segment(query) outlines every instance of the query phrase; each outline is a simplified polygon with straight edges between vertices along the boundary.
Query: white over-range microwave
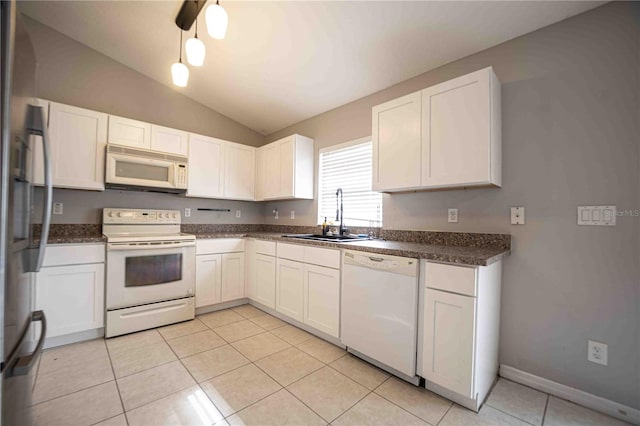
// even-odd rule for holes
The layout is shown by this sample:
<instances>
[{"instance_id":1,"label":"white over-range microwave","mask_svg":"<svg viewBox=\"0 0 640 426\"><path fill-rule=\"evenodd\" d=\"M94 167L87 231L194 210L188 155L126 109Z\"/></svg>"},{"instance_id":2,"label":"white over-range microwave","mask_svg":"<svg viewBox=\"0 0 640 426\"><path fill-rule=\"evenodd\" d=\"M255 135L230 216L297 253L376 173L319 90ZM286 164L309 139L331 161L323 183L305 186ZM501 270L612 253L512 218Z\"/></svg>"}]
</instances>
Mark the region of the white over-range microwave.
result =
<instances>
[{"instance_id":1,"label":"white over-range microwave","mask_svg":"<svg viewBox=\"0 0 640 426\"><path fill-rule=\"evenodd\" d=\"M137 149L118 145L108 144L106 153L105 186L112 189L130 189L160 192L181 193L186 192L188 175L188 158L183 156L147 150Z\"/></svg>"}]
</instances>

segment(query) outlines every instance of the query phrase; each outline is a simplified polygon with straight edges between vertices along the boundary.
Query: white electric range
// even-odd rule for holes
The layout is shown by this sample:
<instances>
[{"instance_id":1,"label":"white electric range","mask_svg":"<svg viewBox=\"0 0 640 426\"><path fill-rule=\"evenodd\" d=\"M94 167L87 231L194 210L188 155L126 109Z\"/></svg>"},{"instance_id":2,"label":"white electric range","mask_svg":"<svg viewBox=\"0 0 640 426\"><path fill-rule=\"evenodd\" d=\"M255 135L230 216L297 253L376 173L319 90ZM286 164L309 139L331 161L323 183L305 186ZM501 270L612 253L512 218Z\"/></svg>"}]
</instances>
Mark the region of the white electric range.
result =
<instances>
[{"instance_id":1,"label":"white electric range","mask_svg":"<svg viewBox=\"0 0 640 426\"><path fill-rule=\"evenodd\" d=\"M177 210L157 210L104 208L103 213L103 233L107 239L106 272L106 318L105 337L111 337L191 319L195 316L194 292L195 288L195 235L180 233L181 214Z\"/></svg>"}]
</instances>

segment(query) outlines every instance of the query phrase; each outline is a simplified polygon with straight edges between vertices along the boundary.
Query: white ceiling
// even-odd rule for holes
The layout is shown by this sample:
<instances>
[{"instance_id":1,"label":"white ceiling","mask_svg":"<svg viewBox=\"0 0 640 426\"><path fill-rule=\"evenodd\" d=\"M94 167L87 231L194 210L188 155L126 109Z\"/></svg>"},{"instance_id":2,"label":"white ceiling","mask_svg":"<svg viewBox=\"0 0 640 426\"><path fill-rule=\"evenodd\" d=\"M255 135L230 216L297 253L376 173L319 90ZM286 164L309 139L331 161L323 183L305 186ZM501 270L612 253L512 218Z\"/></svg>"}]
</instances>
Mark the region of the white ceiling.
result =
<instances>
[{"instance_id":1,"label":"white ceiling","mask_svg":"<svg viewBox=\"0 0 640 426\"><path fill-rule=\"evenodd\" d=\"M182 2L178 0L163 1L19 1L23 13L108 56L263 134L267 134L380 90L437 67L601 5L601 1L515 1L511 2L403 1L220 1L230 16L226 40L215 40L208 37L204 23L204 14L200 16L199 36L206 43L207 53L204 68L192 68L188 88L180 89L171 84L170 67L178 58L179 30L173 22Z\"/></svg>"}]
</instances>

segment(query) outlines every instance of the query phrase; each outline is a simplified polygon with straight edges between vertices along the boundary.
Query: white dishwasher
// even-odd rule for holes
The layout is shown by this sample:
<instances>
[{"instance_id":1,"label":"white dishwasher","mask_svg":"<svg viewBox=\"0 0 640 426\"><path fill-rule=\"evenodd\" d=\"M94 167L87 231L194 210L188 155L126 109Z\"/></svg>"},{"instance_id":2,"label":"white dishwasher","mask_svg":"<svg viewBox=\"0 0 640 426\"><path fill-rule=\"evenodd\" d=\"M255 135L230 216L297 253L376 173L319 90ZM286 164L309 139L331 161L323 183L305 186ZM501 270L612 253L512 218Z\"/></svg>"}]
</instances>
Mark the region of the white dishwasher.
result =
<instances>
[{"instance_id":1,"label":"white dishwasher","mask_svg":"<svg viewBox=\"0 0 640 426\"><path fill-rule=\"evenodd\" d=\"M401 373L407 381L415 381L417 342L418 278L418 260L414 259L355 251L344 250L342 255L341 340L355 355L363 355L367 359L396 374Z\"/></svg>"}]
</instances>

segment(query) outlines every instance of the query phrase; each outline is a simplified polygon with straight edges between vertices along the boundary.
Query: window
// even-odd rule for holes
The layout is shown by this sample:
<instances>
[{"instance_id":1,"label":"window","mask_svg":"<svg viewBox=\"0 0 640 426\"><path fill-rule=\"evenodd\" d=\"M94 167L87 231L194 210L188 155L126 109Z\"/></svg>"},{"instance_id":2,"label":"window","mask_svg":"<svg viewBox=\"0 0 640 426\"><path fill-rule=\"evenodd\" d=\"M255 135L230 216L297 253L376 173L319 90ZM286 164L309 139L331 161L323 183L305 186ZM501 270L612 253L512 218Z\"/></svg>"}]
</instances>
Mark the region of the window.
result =
<instances>
[{"instance_id":1,"label":"window","mask_svg":"<svg viewBox=\"0 0 640 426\"><path fill-rule=\"evenodd\" d=\"M347 226L382 226L382 193L372 192L372 143L369 137L320 150L319 170L318 209L318 223L322 224L325 217L336 224L336 190L342 187L344 200L344 221Z\"/></svg>"}]
</instances>

